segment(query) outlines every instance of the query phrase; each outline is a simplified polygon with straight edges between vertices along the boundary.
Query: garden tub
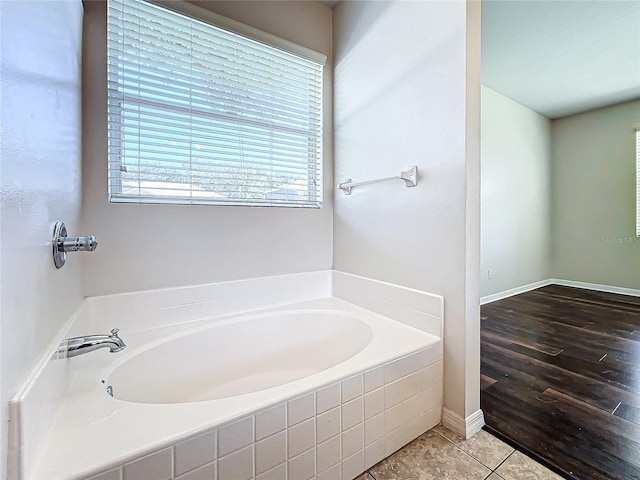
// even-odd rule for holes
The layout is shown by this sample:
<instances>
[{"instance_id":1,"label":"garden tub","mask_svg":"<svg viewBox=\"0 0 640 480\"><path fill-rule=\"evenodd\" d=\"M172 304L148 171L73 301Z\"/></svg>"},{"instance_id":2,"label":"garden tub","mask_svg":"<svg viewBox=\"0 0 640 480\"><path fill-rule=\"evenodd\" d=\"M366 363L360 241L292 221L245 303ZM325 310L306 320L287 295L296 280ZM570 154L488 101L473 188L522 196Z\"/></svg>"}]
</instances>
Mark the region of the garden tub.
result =
<instances>
[{"instance_id":1,"label":"garden tub","mask_svg":"<svg viewBox=\"0 0 640 480\"><path fill-rule=\"evenodd\" d=\"M350 480L440 421L442 398L442 338L338 299L330 297L247 314L241 314L128 333L123 325L120 332L128 347L121 353L111 354L106 349L69 360L70 380L49 443L37 470L38 478L120 480L138 479L285 480Z\"/></svg>"}]
</instances>

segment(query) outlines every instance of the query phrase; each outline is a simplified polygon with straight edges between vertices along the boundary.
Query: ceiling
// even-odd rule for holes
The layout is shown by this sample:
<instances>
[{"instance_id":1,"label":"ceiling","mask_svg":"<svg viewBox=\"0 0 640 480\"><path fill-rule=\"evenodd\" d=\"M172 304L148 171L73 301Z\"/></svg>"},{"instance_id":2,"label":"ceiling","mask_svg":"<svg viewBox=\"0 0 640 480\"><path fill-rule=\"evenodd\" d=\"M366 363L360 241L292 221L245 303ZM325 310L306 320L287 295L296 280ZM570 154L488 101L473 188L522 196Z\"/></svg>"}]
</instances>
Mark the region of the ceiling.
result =
<instances>
[{"instance_id":1,"label":"ceiling","mask_svg":"<svg viewBox=\"0 0 640 480\"><path fill-rule=\"evenodd\" d=\"M334 8L341 0L317 0L318 2L330 8Z\"/></svg>"},{"instance_id":2,"label":"ceiling","mask_svg":"<svg viewBox=\"0 0 640 480\"><path fill-rule=\"evenodd\" d=\"M543 115L553 119L633 99L640 98L640 0L597 1L566 1L531 0L523 1L487 0L482 2L482 84Z\"/></svg>"}]
</instances>

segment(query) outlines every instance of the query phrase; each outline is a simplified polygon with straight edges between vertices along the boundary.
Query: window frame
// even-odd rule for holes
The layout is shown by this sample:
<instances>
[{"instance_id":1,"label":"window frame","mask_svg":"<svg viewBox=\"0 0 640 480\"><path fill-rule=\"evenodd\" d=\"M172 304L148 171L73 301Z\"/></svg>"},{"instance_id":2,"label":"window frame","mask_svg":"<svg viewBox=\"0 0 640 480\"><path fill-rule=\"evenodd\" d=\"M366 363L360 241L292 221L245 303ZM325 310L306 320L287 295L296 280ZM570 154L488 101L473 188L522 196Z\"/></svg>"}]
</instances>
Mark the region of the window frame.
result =
<instances>
[{"instance_id":1,"label":"window frame","mask_svg":"<svg viewBox=\"0 0 640 480\"><path fill-rule=\"evenodd\" d=\"M314 202L305 203L286 200L258 201L248 198L219 201L212 199L196 199L191 195L183 200L164 196L148 196L124 195L121 191L113 195L112 190L113 184L118 182L111 179L117 169L112 169L112 153L108 153L109 161L108 197L110 203L165 204L261 207L304 208L322 209L324 197L325 143L324 119L326 111L324 95L326 78L324 67L328 56L205 9L182 0L145 0L145 2L210 25L315 63L320 67L319 120L320 127L317 135L309 136L307 141L316 145L319 153L315 155L310 147L308 151L307 175L309 188L313 184L316 191ZM127 92L122 92L123 97L130 101L130 105L145 106L176 112L192 111L192 109L182 108L173 105L152 102L142 96L137 96ZM259 127L259 121L244 119L236 123L251 127ZM204 118L221 118L217 113L202 110L198 113ZM112 109L119 109L118 105L109 104L108 123L112 123ZM287 128L270 125L271 130L286 132ZM122 153L118 153L121 167L127 167ZM193 170L184 169L185 174L190 174ZM122 132L124 122L120 121L119 126ZM189 191L191 192L195 184L191 184ZM109 140L114 129L110 129Z\"/></svg>"}]
</instances>

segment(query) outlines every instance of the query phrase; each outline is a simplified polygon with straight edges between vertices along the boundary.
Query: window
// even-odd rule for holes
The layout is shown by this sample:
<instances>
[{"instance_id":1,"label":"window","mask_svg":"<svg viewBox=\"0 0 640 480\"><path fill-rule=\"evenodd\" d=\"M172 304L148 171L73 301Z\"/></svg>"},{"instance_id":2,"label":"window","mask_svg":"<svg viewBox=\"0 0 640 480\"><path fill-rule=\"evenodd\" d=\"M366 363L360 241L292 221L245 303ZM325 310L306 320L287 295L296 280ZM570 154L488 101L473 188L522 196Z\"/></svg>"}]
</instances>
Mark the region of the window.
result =
<instances>
[{"instance_id":1,"label":"window","mask_svg":"<svg viewBox=\"0 0 640 480\"><path fill-rule=\"evenodd\" d=\"M181 1L171 4L171 9L141 0L108 0L108 144L109 198L113 202L320 207L322 203L322 70L326 57ZM194 17L213 19L215 26Z\"/></svg>"},{"instance_id":2,"label":"window","mask_svg":"<svg viewBox=\"0 0 640 480\"><path fill-rule=\"evenodd\" d=\"M635 132L635 142L636 164L636 236L640 238L640 128L637 128Z\"/></svg>"}]
</instances>

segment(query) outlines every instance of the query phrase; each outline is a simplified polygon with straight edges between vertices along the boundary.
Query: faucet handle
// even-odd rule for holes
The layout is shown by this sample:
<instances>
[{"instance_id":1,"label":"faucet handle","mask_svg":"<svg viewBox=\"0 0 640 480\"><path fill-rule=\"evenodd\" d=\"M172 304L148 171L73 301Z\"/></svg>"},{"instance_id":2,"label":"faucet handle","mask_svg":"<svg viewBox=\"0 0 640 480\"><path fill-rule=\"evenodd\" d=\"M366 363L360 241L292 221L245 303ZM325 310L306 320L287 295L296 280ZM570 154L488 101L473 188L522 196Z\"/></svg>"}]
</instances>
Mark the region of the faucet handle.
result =
<instances>
[{"instance_id":1,"label":"faucet handle","mask_svg":"<svg viewBox=\"0 0 640 480\"><path fill-rule=\"evenodd\" d=\"M111 335L117 337L118 335L119 329L115 328L113 329L112 329L110 333L113 334Z\"/></svg>"}]
</instances>

